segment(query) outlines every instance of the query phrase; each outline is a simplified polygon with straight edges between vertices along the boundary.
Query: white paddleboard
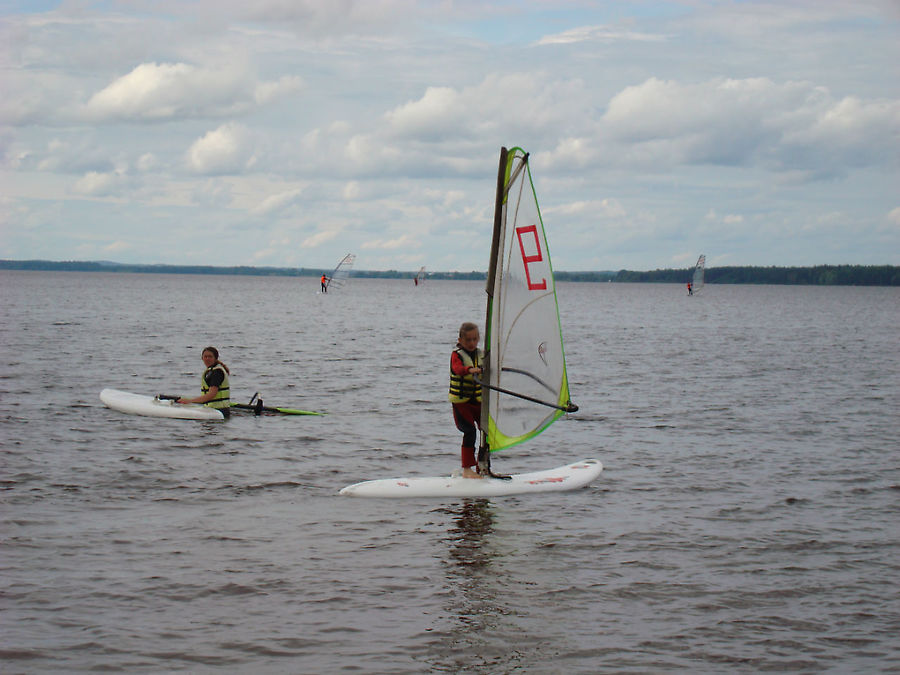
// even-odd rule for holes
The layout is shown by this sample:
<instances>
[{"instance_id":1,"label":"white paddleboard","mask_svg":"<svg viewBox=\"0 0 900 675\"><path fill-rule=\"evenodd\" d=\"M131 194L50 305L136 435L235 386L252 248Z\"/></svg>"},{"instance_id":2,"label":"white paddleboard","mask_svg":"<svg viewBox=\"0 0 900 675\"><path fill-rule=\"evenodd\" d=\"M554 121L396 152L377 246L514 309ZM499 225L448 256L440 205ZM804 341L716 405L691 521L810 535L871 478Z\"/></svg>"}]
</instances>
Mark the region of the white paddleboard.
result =
<instances>
[{"instance_id":1,"label":"white paddleboard","mask_svg":"<svg viewBox=\"0 0 900 675\"><path fill-rule=\"evenodd\" d=\"M198 404L178 404L171 400L159 399L153 396L143 395L108 388L101 390L100 399L107 407L124 413L155 417L202 420L224 420L224 415L219 410Z\"/></svg>"},{"instance_id":2,"label":"white paddleboard","mask_svg":"<svg viewBox=\"0 0 900 675\"><path fill-rule=\"evenodd\" d=\"M553 469L512 475L510 480L492 478L472 479L456 476L434 477L411 477L370 480L345 487L338 493L345 496L398 498L409 497L490 497L532 493L572 490L586 486L598 477L603 468L601 462L595 459L587 459Z\"/></svg>"}]
</instances>

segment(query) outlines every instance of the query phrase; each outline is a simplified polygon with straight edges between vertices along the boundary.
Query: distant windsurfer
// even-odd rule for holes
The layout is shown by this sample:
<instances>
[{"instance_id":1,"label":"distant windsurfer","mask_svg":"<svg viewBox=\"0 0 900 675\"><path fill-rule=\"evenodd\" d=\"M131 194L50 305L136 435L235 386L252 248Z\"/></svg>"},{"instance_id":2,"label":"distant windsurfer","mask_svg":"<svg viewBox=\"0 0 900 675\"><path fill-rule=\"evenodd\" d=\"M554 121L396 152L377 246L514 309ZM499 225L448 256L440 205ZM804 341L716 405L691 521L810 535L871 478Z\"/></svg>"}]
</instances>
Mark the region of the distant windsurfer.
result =
<instances>
[{"instance_id":1,"label":"distant windsurfer","mask_svg":"<svg viewBox=\"0 0 900 675\"><path fill-rule=\"evenodd\" d=\"M457 345L451 354L449 399L451 403L455 423L459 431L463 433L461 455L462 477L467 478L483 478L476 470L477 462L475 452L477 433L481 426L481 388L472 375L481 374L484 352L478 348L480 333L476 323L466 322L460 326Z\"/></svg>"},{"instance_id":2,"label":"distant windsurfer","mask_svg":"<svg viewBox=\"0 0 900 675\"><path fill-rule=\"evenodd\" d=\"M324 273L321 278L321 292L326 293L327 293L327 286L328 278Z\"/></svg>"},{"instance_id":3,"label":"distant windsurfer","mask_svg":"<svg viewBox=\"0 0 900 675\"><path fill-rule=\"evenodd\" d=\"M201 355L205 368L201 376L201 396L193 398L178 398L176 403L190 403L201 404L221 410L224 415L228 413L230 406L230 391L228 375L230 371L226 365L219 360L219 353L215 347L205 347Z\"/></svg>"},{"instance_id":4,"label":"distant windsurfer","mask_svg":"<svg viewBox=\"0 0 900 675\"><path fill-rule=\"evenodd\" d=\"M688 281L687 286L688 294L691 295L693 295L693 290L692 283Z\"/></svg>"}]
</instances>

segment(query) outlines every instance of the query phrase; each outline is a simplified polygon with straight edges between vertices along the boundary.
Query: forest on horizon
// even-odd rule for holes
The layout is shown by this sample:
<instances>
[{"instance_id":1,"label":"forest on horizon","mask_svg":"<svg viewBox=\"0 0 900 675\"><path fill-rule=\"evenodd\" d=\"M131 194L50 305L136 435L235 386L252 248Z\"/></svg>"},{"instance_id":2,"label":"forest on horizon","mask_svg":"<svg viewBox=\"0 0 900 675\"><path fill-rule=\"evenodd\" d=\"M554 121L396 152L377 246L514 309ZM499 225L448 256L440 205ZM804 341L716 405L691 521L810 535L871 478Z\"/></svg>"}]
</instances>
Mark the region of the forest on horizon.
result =
<instances>
[{"instance_id":1,"label":"forest on horizon","mask_svg":"<svg viewBox=\"0 0 900 675\"><path fill-rule=\"evenodd\" d=\"M875 286L900 286L900 266L888 265L819 265L809 267L741 266L707 267L704 280L709 284L840 285ZM133 264L99 261L0 260L0 270L116 272L170 274L208 274L262 276L318 276L330 273L332 269L237 266L222 267L193 265ZM589 271L577 272L555 271L556 281L642 283L687 283L692 277L694 267L678 269L660 269L649 271ZM418 271L389 270L383 271L353 270L350 276L358 278L413 279ZM458 272L454 271L444 272L427 272L427 278L441 280L484 280L487 274L482 271Z\"/></svg>"}]
</instances>

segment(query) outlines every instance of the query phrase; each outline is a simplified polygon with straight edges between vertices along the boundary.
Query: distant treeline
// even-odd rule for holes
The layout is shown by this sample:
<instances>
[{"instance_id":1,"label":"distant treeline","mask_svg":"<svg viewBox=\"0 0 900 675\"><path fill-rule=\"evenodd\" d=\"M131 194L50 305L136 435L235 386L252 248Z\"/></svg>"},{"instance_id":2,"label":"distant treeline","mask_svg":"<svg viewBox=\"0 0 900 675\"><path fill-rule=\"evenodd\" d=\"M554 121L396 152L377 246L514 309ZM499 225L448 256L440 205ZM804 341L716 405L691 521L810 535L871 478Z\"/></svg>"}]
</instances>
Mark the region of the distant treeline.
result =
<instances>
[{"instance_id":1,"label":"distant treeline","mask_svg":"<svg viewBox=\"0 0 900 675\"><path fill-rule=\"evenodd\" d=\"M323 274L330 274L334 268L299 268L236 266L221 266L146 264L133 264L99 261L0 260L0 269L40 271L75 271L88 272L170 274L227 275L310 277L317 277ZM389 279L406 278L413 279L418 271L400 271L396 270L378 271L352 270L349 276L361 278L382 278ZM484 280L486 276L485 272L473 271L469 272L429 272L426 276L430 279L461 280Z\"/></svg>"},{"instance_id":2,"label":"distant treeline","mask_svg":"<svg viewBox=\"0 0 900 675\"><path fill-rule=\"evenodd\" d=\"M243 266L223 267L184 265L142 264L129 264L100 261L62 261L28 260L22 261L0 260L0 269L47 271L127 272L136 273L229 275L270 276L300 276L303 271L293 268L259 267ZM308 275L312 276L314 272L310 271Z\"/></svg>"},{"instance_id":3,"label":"distant treeline","mask_svg":"<svg viewBox=\"0 0 900 675\"><path fill-rule=\"evenodd\" d=\"M711 267L706 269L705 282L712 284L765 284L822 285L900 286L900 267L888 265L874 266L852 265L822 265L811 267ZM0 260L0 269L15 270L112 272L269 276L318 276L329 273L332 269L236 266L230 267L129 264L99 261ZM555 272L555 278L559 281L588 282L617 282L686 283L692 276L693 268L644 271L631 271ZM389 270L385 271L352 270L351 276L359 278L410 279L416 277L416 271ZM464 272L428 272L427 278L441 280L483 280L487 277L484 271Z\"/></svg>"},{"instance_id":4,"label":"distant treeline","mask_svg":"<svg viewBox=\"0 0 900 675\"><path fill-rule=\"evenodd\" d=\"M822 265L811 267L711 267L706 269L705 276L706 284L763 284L786 285L852 285L875 286L900 286L900 267L887 265L877 266L849 265ZM624 282L686 283L692 278L693 268L687 269L672 269L637 272L622 270L615 274L613 281Z\"/></svg>"}]
</instances>

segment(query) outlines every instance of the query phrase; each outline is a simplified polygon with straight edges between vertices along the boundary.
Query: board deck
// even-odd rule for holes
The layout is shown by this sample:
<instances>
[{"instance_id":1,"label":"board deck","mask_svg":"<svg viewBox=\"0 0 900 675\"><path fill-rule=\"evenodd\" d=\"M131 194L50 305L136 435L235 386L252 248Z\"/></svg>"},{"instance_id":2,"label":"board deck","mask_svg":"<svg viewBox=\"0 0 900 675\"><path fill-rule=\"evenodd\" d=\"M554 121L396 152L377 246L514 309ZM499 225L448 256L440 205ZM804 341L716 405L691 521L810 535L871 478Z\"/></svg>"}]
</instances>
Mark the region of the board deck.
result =
<instances>
[{"instance_id":1,"label":"board deck","mask_svg":"<svg viewBox=\"0 0 900 675\"><path fill-rule=\"evenodd\" d=\"M585 486L597 478L603 469L601 462L595 459L587 459L552 469L512 475L510 481L492 478L470 479L457 476L429 477L409 477L369 480L344 487L339 493L346 496L395 498L414 497L490 497L545 492L574 490Z\"/></svg>"},{"instance_id":2,"label":"board deck","mask_svg":"<svg viewBox=\"0 0 900 675\"><path fill-rule=\"evenodd\" d=\"M101 391L100 400L108 407L123 413L155 417L202 420L224 420L224 416L220 411L210 407L196 404L179 404L171 400L106 388Z\"/></svg>"}]
</instances>

